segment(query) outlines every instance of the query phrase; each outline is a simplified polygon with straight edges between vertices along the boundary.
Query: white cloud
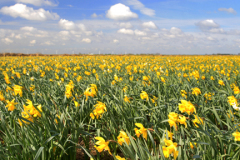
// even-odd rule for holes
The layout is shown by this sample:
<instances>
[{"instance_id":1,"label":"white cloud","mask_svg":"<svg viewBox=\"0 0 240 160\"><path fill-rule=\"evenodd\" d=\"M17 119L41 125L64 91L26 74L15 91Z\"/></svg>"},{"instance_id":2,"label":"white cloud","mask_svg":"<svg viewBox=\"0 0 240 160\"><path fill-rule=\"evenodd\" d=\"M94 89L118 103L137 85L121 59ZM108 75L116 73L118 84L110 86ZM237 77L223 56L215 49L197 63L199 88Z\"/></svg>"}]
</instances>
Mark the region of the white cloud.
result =
<instances>
[{"instance_id":1,"label":"white cloud","mask_svg":"<svg viewBox=\"0 0 240 160\"><path fill-rule=\"evenodd\" d=\"M145 32L138 30L136 30L134 31L135 35L140 36L145 36L147 34Z\"/></svg>"},{"instance_id":2,"label":"white cloud","mask_svg":"<svg viewBox=\"0 0 240 160\"><path fill-rule=\"evenodd\" d=\"M80 24L76 24L77 28L83 31L87 30L86 29L84 24L78 23Z\"/></svg>"},{"instance_id":3,"label":"white cloud","mask_svg":"<svg viewBox=\"0 0 240 160\"><path fill-rule=\"evenodd\" d=\"M31 4L36 6L40 6L44 5L49 6L57 6L57 4L49 0L15 0L16 2L21 3Z\"/></svg>"},{"instance_id":4,"label":"white cloud","mask_svg":"<svg viewBox=\"0 0 240 160\"><path fill-rule=\"evenodd\" d=\"M95 13L94 13L90 16L93 18L97 18L99 16Z\"/></svg>"},{"instance_id":5,"label":"white cloud","mask_svg":"<svg viewBox=\"0 0 240 160\"><path fill-rule=\"evenodd\" d=\"M124 28L120 29L116 32L119 33L120 33L128 35L134 35L135 34L137 36L146 36L147 35L146 32L141 31L137 29L135 30L127 29Z\"/></svg>"},{"instance_id":6,"label":"white cloud","mask_svg":"<svg viewBox=\"0 0 240 160\"><path fill-rule=\"evenodd\" d=\"M42 24L36 23L32 23L27 26L14 30L12 29L0 29L0 52L15 52L32 53L39 52L43 49L45 54L47 53L51 54L58 50L58 53L72 53L74 50L76 54L79 49L83 53L98 53L100 49L101 53L111 53L109 52L119 53L127 51L127 53L150 53L173 54L199 54L225 52L238 53L240 43L234 40L239 39L240 31L237 27L233 26L228 27L223 19L214 19L214 22L227 27L223 29L217 25L208 25L207 29L205 33L195 32L190 31L186 32L182 31L184 21L179 25L172 23L165 26L165 23L160 20L154 20L155 25L167 27L167 29L160 28L155 30L143 28L142 23L147 21L142 22L138 20L134 21L129 21L132 26L135 26L130 29L125 27L120 27L121 22L115 22L109 19L107 20L90 19L88 20L73 21L75 28L74 30L68 30L64 29L60 30L60 26L54 30L48 28L52 25L52 22L45 22ZM35 47L29 47L31 40L36 40ZM83 32L78 26L78 24L84 24L85 30ZM191 25L201 20L192 20ZM47 30L40 30L42 26ZM85 34L91 34L92 34L88 36ZM86 47L89 45L93 47ZM92 41L86 40L87 38ZM125 26L128 23L124 23ZM96 51L95 48L99 48ZM228 23L232 21L229 20ZM90 33L85 33L86 31Z\"/></svg>"},{"instance_id":7,"label":"white cloud","mask_svg":"<svg viewBox=\"0 0 240 160\"><path fill-rule=\"evenodd\" d=\"M207 31L210 31L208 32L215 33L225 33L225 31L221 28L213 28Z\"/></svg>"},{"instance_id":8,"label":"white cloud","mask_svg":"<svg viewBox=\"0 0 240 160\"><path fill-rule=\"evenodd\" d=\"M220 25L215 22L211 19L206 19L208 20L204 20L197 23L195 25L199 27L202 31L207 32L212 32L213 30L213 32L219 29L220 27Z\"/></svg>"},{"instance_id":9,"label":"white cloud","mask_svg":"<svg viewBox=\"0 0 240 160\"><path fill-rule=\"evenodd\" d=\"M32 40L31 42L30 40L30 44L35 44L36 42L36 40Z\"/></svg>"},{"instance_id":10,"label":"white cloud","mask_svg":"<svg viewBox=\"0 0 240 160\"><path fill-rule=\"evenodd\" d=\"M124 4L119 3L117 4L116 4L110 7L110 8L107 12L106 17L111 18L109 19L120 20L129 20L134 18L138 18L138 15L137 14L132 12L129 7L124 5Z\"/></svg>"},{"instance_id":11,"label":"white cloud","mask_svg":"<svg viewBox=\"0 0 240 160\"><path fill-rule=\"evenodd\" d=\"M120 29L116 32L119 33L131 35L135 34L134 33L134 31L130 29L127 29L124 28Z\"/></svg>"},{"instance_id":12,"label":"white cloud","mask_svg":"<svg viewBox=\"0 0 240 160\"><path fill-rule=\"evenodd\" d=\"M38 30L37 29L33 27L27 26L20 28L20 30L25 31L29 31L30 32Z\"/></svg>"},{"instance_id":13,"label":"white cloud","mask_svg":"<svg viewBox=\"0 0 240 160\"><path fill-rule=\"evenodd\" d=\"M125 28L132 28L133 27L131 23L130 22L124 23L123 22L119 24L120 27Z\"/></svg>"},{"instance_id":14,"label":"white cloud","mask_svg":"<svg viewBox=\"0 0 240 160\"><path fill-rule=\"evenodd\" d=\"M232 8L219 8L218 11L229 12L227 13L237 14L237 12Z\"/></svg>"},{"instance_id":15,"label":"white cloud","mask_svg":"<svg viewBox=\"0 0 240 160\"><path fill-rule=\"evenodd\" d=\"M13 40L12 40L8 38L3 38L2 41L3 42L8 45L9 44L13 43Z\"/></svg>"},{"instance_id":16,"label":"white cloud","mask_svg":"<svg viewBox=\"0 0 240 160\"><path fill-rule=\"evenodd\" d=\"M151 38L149 37L142 37L142 40L151 40Z\"/></svg>"},{"instance_id":17,"label":"white cloud","mask_svg":"<svg viewBox=\"0 0 240 160\"><path fill-rule=\"evenodd\" d=\"M115 39L114 38L113 43L119 43L119 40Z\"/></svg>"},{"instance_id":18,"label":"white cloud","mask_svg":"<svg viewBox=\"0 0 240 160\"><path fill-rule=\"evenodd\" d=\"M207 40L214 41L215 41L215 39L211 37L207 37Z\"/></svg>"},{"instance_id":19,"label":"white cloud","mask_svg":"<svg viewBox=\"0 0 240 160\"><path fill-rule=\"evenodd\" d=\"M61 28L68 30L74 30L76 27L74 22L63 19L60 19L59 24Z\"/></svg>"},{"instance_id":20,"label":"white cloud","mask_svg":"<svg viewBox=\"0 0 240 160\"><path fill-rule=\"evenodd\" d=\"M148 28L157 29L157 27L154 22L150 21L149 22L145 22L141 25L145 28Z\"/></svg>"},{"instance_id":21,"label":"white cloud","mask_svg":"<svg viewBox=\"0 0 240 160\"><path fill-rule=\"evenodd\" d=\"M94 12L91 16L91 18L96 18L101 17L102 19L103 15L102 14L98 15L95 13Z\"/></svg>"},{"instance_id":22,"label":"white cloud","mask_svg":"<svg viewBox=\"0 0 240 160\"><path fill-rule=\"evenodd\" d=\"M45 45L50 46L54 45L54 43L50 41L45 41L47 42L41 43L41 45Z\"/></svg>"},{"instance_id":23,"label":"white cloud","mask_svg":"<svg viewBox=\"0 0 240 160\"><path fill-rule=\"evenodd\" d=\"M201 28L218 28L219 26L217 23L210 19L206 19L208 20L204 20L197 23L196 25L200 27Z\"/></svg>"},{"instance_id":24,"label":"white cloud","mask_svg":"<svg viewBox=\"0 0 240 160\"><path fill-rule=\"evenodd\" d=\"M66 30L78 30L85 31L85 29L86 29L84 24L78 23L80 24L76 24L72 21L69 21L65 19L60 19L59 23L60 27Z\"/></svg>"},{"instance_id":25,"label":"white cloud","mask_svg":"<svg viewBox=\"0 0 240 160\"><path fill-rule=\"evenodd\" d=\"M28 36L41 37L46 37L50 36L48 34L48 32L40 30L39 30L36 28L28 26L27 26L20 28L21 34L21 35L18 36L24 37Z\"/></svg>"},{"instance_id":26,"label":"white cloud","mask_svg":"<svg viewBox=\"0 0 240 160\"><path fill-rule=\"evenodd\" d=\"M170 30L170 33L174 35L178 35L182 34L182 30L178 28L174 27L173 26Z\"/></svg>"},{"instance_id":27,"label":"white cloud","mask_svg":"<svg viewBox=\"0 0 240 160\"><path fill-rule=\"evenodd\" d=\"M91 43L91 40L88 38L84 38L86 39L82 39L82 42L89 43Z\"/></svg>"},{"instance_id":28,"label":"white cloud","mask_svg":"<svg viewBox=\"0 0 240 160\"><path fill-rule=\"evenodd\" d=\"M17 39L22 39L22 36L19 34L14 37Z\"/></svg>"},{"instance_id":29,"label":"white cloud","mask_svg":"<svg viewBox=\"0 0 240 160\"><path fill-rule=\"evenodd\" d=\"M15 4L15 5L8 7L7 6L3 7L0 9L0 13L11 16L15 18L20 17L29 20L43 21L50 20L55 20L59 19L59 15L56 13L50 13L49 11L45 11L45 10L41 8L37 10L34 10L34 9L23 4Z\"/></svg>"},{"instance_id":30,"label":"white cloud","mask_svg":"<svg viewBox=\"0 0 240 160\"><path fill-rule=\"evenodd\" d=\"M59 34L63 36L69 36L69 31L60 31Z\"/></svg>"},{"instance_id":31,"label":"white cloud","mask_svg":"<svg viewBox=\"0 0 240 160\"><path fill-rule=\"evenodd\" d=\"M60 31L58 35L59 35L62 40L68 40L70 38L70 34L69 31Z\"/></svg>"},{"instance_id":32,"label":"white cloud","mask_svg":"<svg viewBox=\"0 0 240 160\"><path fill-rule=\"evenodd\" d=\"M136 0L126 0L127 5L129 5L133 6L134 9L140 10L141 13L145 15L152 16L156 15L155 14L155 10L148 8L145 7L140 1Z\"/></svg>"}]
</instances>

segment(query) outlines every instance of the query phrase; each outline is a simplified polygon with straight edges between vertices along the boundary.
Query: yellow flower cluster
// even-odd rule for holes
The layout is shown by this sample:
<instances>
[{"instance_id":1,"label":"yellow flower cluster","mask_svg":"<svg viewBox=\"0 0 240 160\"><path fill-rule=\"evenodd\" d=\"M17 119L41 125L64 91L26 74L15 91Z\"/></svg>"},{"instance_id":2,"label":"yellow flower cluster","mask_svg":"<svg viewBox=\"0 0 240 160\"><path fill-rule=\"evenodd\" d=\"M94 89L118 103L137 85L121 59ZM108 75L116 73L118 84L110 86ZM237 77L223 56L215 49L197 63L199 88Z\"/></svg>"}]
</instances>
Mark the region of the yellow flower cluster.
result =
<instances>
[{"instance_id":1,"label":"yellow flower cluster","mask_svg":"<svg viewBox=\"0 0 240 160\"><path fill-rule=\"evenodd\" d=\"M172 141L173 140L169 140L165 139L164 138L165 146L162 146L163 153L165 158L169 158L169 157L173 152L173 156L175 160L177 159L178 155L177 147L177 143Z\"/></svg>"},{"instance_id":2,"label":"yellow flower cluster","mask_svg":"<svg viewBox=\"0 0 240 160\"><path fill-rule=\"evenodd\" d=\"M181 99L181 103L179 105L179 109L181 112L182 113L186 112L189 116L190 115L194 112L196 113L196 110L194 106L190 101L182 100Z\"/></svg>"},{"instance_id":3,"label":"yellow flower cluster","mask_svg":"<svg viewBox=\"0 0 240 160\"><path fill-rule=\"evenodd\" d=\"M72 97L72 92L74 88L74 84L72 80L70 80L69 84L66 85L65 96L68 98Z\"/></svg>"},{"instance_id":4,"label":"yellow flower cluster","mask_svg":"<svg viewBox=\"0 0 240 160\"><path fill-rule=\"evenodd\" d=\"M240 141L240 132L237 131L232 134L235 138L234 140L236 141Z\"/></svg>"},{"instance_id":5,"label":"yellow flower cluster","mask_svg":"<svg viewBox=\"0 0 240 160\"><path fill-rule=\"evenodd\" d=\"M5 99L5 98L2 92L0 90L0 101L3 101L4 103Z\"/></svg>"},{"instance_id":6,"label":"yellow flower cluster","mask_svg":"<svg viewBox=\"0 0 240 160\"><path fill-rule=\"evenodd\" d=\"M20 95L21 98L22 96L22 86L16 85L14 85L13 88L15 95Z\"/></svg>"},{"instance_id":7,"label":"yellow flower cluster","mask_svg":"<svg viewBox=\"0 0 240 160\"><path fill-rule=\"evenodd\" d=\"M5 82L7 83L5 84L11 84L9 77L7 73L8 72L3 72Z\"/></svg>"},{"instance_id":8,"label":"yellow flower cluster","mask_svg":"<svg viewBox=\"0 0 240 160\"><path fill-rule=\"evenodd\" d=\"M181 93L180 93L182 97L187 98L187 92L185 90L181 90Z\"/></svg>"},{"instance_id":9,"label":"yellow flower cluster","mask_svg":"<svg viewBox=\"0 0 240 160\"><path fill-rule=\"evenodd\" d=\"M142 91L140 95L140 97L143 101L145 98L148 102L149 98L147 92L143 91Z\"/></svg>"},{"instance_id":10,"label":"yellow flower cluster","mask_svg":"<svg viewBox=\"0 0 240 160\"><path fill-rule=\"evenodd\" d=\"M120 133L118 137L117 136L118 142L121 146L125 141L128 145L130 144L130 140L127 134L125 133L127 132L121 131L120 132Z\"/></svg>"},{"instance_id":11,"label":"yellow flower cluster","mask_svg":"<svg viewBox=\"0 0 240 160\"><path fill-rule=\"evenodd\" d=\"M174 126L176 131L177 131L177 124L180 124L178 123L185 125L185 128L187 128L186 117L184 116L180 116L176 113L174 112L170 112L168 116L169 120L168 118L168 122L170 126L170 127Z\"/></svg>"},{"instance_id":12,"label":"yellow flower cluster","mask_svg":"<svg viewBox=\"0 0 240 160\"><path fill-rule=\"evenodd\" d=\"M220 80L218 81L219 85L224 86L226 85L224 84L223 80Z\"/></svg>"},{"instance_id":13,"label":"yellow flower cluster","mask_svg":"<svg viewBox=\"0 0 240 160\"><path fill-rule=\"evenodd\" d=\"M137 136L138 138L142 133L143 139L144 137L147 141L147 129L145 128L144 127L141 123L135 123L136 126L140 128L141 129L135 128L134 129Z\"/></svg>"},{"instance_id":14,"label":"yellow flower cluster","mask_svg":"<svg viewBox=\"0 0 240 160\"><path fill-rule=\"evenodd\" d=\"M194 115L195 119L193 120L192 121L197 128L199 128L198 124L204 125L203 124L203 119L199 117L196 115Z\"/></svg>"},{"instance_id":15,"label":"yellow flower cluster","mask_svg":"<svg viewBox=\"0 0 240 160\"><path fill-rule=\"evenodd\" d=\"M191 90L193 90L192 93L193 95L198 96L200 93L201 95L201 90L198 88L196 87Z\"/></svg>"},{"instance_id":16,"label":"yellow flower cluster","mask_svg":"<svg viewBox=\"0 0 240 160\"><path fill-rule=\"evenodd\" d=\"M109 141L105 141L105 139L101 137L95 137L96 140L99 140L95 143L96 145L94 147L96 148L98 152L102 152L103 150L108 151L111 156L111 154L110 149L108 145L109 145ZM99 146L96 146L97 144Z\"/></svg>"},{"instance_id":17,"label":"yellow flower cluster","mask_svg":"<svg viewBox=\"0 0 240 160\"><path fill-rule=\"evenodd\" d=\"M15 110L15 105L19 103L15 103L15 99L11 100L13 101L6 100L7 104L5 107L8 108L8 111L12 111Z\"/></svg>"},{"instance_id":18,"label":"yellow flower cluster","mask_svg":"<svg viewBox=\"0 0 240 160\"><path fill-rule=\"evenodd\" d=\"M25 106L24 104L23 108L24 106L24 111L21 113L22 117L32 122L33 122L33 118L41 117L42 107L43 106L39 105L35 108L31 100L27 99L27 102L25 102L29 105ZM20 120L18 119L20 126L22 126L22 122L26 123L24 124L28 124L30 123L24 120Z\"/></svg>"},{"instance_id":19,"label":"yellow flower cluster","mask_svg":"<svg viewBox=\"0 0 240 160\"><path fill-rule=\"evenodd\" d=\"M101 119L103 113L106 111L107 111L106 106L105 104L99 101L98 100L97 104L94 105L95 108L91 114L90 112L90 117L93 119L95 119L95 116L97 120L100 116Z\"/></svg>"},{"instance_id":20,"label":"yellow flower cluster","mask_svg":"<svg viewBox=\"0 0 240 160\"><path fill-rule=\"evenodd\" d=\"M86 95L86 100L87 102L89 95L91 97L95 97L97 94L97 90L98 92L97 86L94 84L90 84L91 87L87 88L85 92L84 93L85 97Z\"/></svg>"},{"instance_id":21,"label":"yellow flower cluster","mask_svg":"<svg viewBox=\"0 0 240 160\"><path fill-rule=\"evenodd\" d=\"M234 86L234 90L233 88L234 94L239 94L240 92L240 90L238 86Z\"/></svg>"},{"instance_id":22,"label":"yellow flower cluster","mask_svg":"<svg viewBox=\"0 0 240 160\"><path fill-rule=\"evenodd\" d=\"M228 99L228 101L231 106L236 105L238 105L237 99L233 96L229 96Z\"/></svg>"},{"instance_id":23,"label":"yellow flower cluster","mask_svg":"<svg viewBox=\"0 0 240 160\"><path fill-rule=\"evenodd\" d=\"M205 100L212 100L212 95L213 97L214 93L209 93L211 92L207 93L203 96L207 99Z\"/></svg>"}]
</instances>

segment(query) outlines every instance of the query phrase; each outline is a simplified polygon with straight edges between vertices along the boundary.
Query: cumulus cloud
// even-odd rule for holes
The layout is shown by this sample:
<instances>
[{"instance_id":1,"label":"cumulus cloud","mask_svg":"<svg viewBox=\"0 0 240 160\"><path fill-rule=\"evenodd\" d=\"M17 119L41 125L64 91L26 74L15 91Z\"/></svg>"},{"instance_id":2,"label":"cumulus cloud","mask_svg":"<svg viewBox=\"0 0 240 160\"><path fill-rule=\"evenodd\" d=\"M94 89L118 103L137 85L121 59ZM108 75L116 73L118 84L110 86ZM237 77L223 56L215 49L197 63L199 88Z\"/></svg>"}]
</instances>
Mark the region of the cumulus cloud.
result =
<instances>
[{"instance_id":1,"label":"cumulus cloud","mask_svg":"<svg viewBox=\"0 0 240 160\"><path fill-rule=\"evenodd\" d=\"M179 35L183 33L181 29L174 27L173 26L170 30L170 33L174 35Z\"/></svg>"},{"instance_id":2,"label":"cumulus cloud","mask_svg":"<svg viewBox=\"0 0 240 160\"><path fill-rule=\"evenodd\" d=\"M113 43L119 43L119 40L115 39L114 38Z\"/></svg>"},{"instance_id":3,"label":"cumulus cloud","mask_svg":"<svg viewBox=\"0 0 240 160\"><path fill-rule=\"evenodd\" d=\"M37 10L34 10L34 9L23 4L15 4L15 5L8 7L7 6L3 7L0 9L0 13L11 16L15 18L20 17L29 20L43 21L50 20L55 20L59 19L59 15L56 13L50 13L49 11L45 11L45 10L41 8Z\"/></svg>"},{"instance_id":4,"label":"cumulus cloud","mask_svg":"<svg viewBox=\"0 0 240 160\"><path fill-rule=\"evenodd\" d=\"M12 40L8 38L3 38L2 41L3 42L8 45L9 44L13 43L13 40Z\"/></svg>"},{"instance_id":5,"label":"cumulus cloud","mask_svg":"<svg viewBox=\"0 0 240 160\"><path fill-rule=\"evenodd\" d=\"M114 20L129 20L134 18L138 18L138 15L137 14L132 12L129 7L124 5L124 4L119 3L117 4L116 4L110 7L110 8L107 12L106 17Z\"/></svg>"},{"instance_id":6,"label":"cumulus cloud","mask_svg":"<svg viewBox=\"0 0 240 160\"><path fill-rule=\"evenodd\" d=\"M79 24L75 24L74 22L66 20L67 19L60 19L59 23L60 27L66 30L79 30L79 29L83 31L85 31L85 25L80 23Z\"/></svg>"},{"instance_id":7,"label":"cumulus cloud","mask_svg":"<svg viewBox=\"0 0 240 160\"><path fill-rule=\"evenodd\" d=\"M199 21L201 22L196 23L197 26L201 28L218 28L219 26L217 23L210 19L206 19L208 20Z\"/></svg>"},{"instance_id":8,"label":"cumulus cloud","mask_svg":"<svg viewBox=\"0 0 240 160\"><path fill-rule=\"evenodd\" d=\"M152 16L156 15L155 14L155 10L148 8L145 7L140 1L136 0L126 0L126 4L129 5L133 6L134 9L140 10L141 13L145 15Z\"/></svg>"},{"instance_id":9,"label":"cumulus cloud","mask_svg":"<svg viewBox=\"0 0 240 160\"><path fill-rule=\"evenodd\" d=\"M14 37L17 39L22 39L22 36L19 34Z\"/></svg>"},{"instance_id":10,"label":"cumulus cloud","mask_svg":"<svg viewBox=\"0 0 240 160\"><path fill-rule=\"evenodd\" d=\"M27 26L23 27L21 27L20 30L25 31L30 31L28 32L37 31L37 29L33 27Z\"/></svg>"},{"instance_id":11,"label":"cumulus cloud","mask_svg":"<svg viewBox=\"0 0 240 160\"><path fill-rule=\"evenodd\" d=\"M20 28L21 34L17 36L19 37L17 38L29 36L40 37L46 37L50 36L48 34L48 32L40 30L39 30L36 28L29 26L24 26L26 27L22 27Z\"/></svg>"},{"instance_id":12,"label":"cumulus cloud","mask_svg":"<svg viewBox=\"0 0 240 160\"><path fill-rule=\"evenodd\" d=\"M46 41L46 42L41 43L41 45L45 45L50 46L54 45L54 43L50 41Z\"/></svg>"},{"instance_id":13,"label":"cumulus cloud","mask_svg":"<svg viewBox=\"0 0 240 160\"><path fill-rule=\"evenodd\" d=\"M234 14L238 14L237 13L233 8L219 8L218 11L226 12Z\"/></svg>"},{"instance_id":14,"label":"cumulus cloud","mask_svg":"<svg viewBox=\"0 0 240 160\"><path fill-rule=\"evenodd\" d=\"M142 37L142 40L151 40L151 38L149 37Z\"/></svg>"},{"instance_id":15,"label":"cumulus cloud","mask_svg":"<svg viewBox=\"0 0 240 160\"><path fill-rule=\"evenodd\" d=\"M131 23L129 22L125 23L119 23L119 26L123 28L132 28L133 27Z\"/></svg>"},{"instance_id":16,"label":"cumulus cloud","mask_svg":"<svg viewBox=\"0 0 240 160\"><path fill-rule=\"evenodd\" d=\"M134 31L130 29L127 29L124 28L120 29L116 32L119 33L131 35L135 34L134 33Z\"/></svg>"},{"instance_id":17,"label":"cumulus cloud","mask_svg":"<svg viewBox=\"0 0 240 160\"><path fill-rule=\"evenodd\" d=\"M60 31L58 35L59 35L62 40L68 40L70 38L70 34L69 31Z\"/></svg>"},{"instance_id":18,"label":"cumulus cloud","mask_svg":"<svg viewBox=\"0 0 240 160\"><path fill-rule=\"evenodd\" d=\"M94 13L90 16L93 18L97 18L99 16L95 13Z\"/></svg>"},{"instance_id":19,"label":"cumulus cloud","mask_svg":"<svg viewBox=\"0 0 240 160\"><path fill-rule=\"evenodd\" d=\"M33 40L29 42L31 43L29 44L34 45L36 42L36 40Z\"/></svg>"},{"instance_id":20,"label":"cumulus cloud","mask_svg":"<svg viewBox=\"0 0 240 160\"><path fill-rule=\"evenodd\" d=\"M89 43L91 43L91 39L87 38L83 38L85 39L82 39L82 42Z\"/></svg>"},{"instance_id":21,"label":"cumulus cloud","mask_svg":"<svg viewBox=\"0 0 240 160\"><path fill-rule=\"evenodd\" d=\"M206 19L208 20L204 20L197 23L195 25L201 29L202 31L207 32L212 32L216 33L220 31L220 32L223 31L220 27L220 25L215 22L211 19Z\"/></svg>"},{"instance_id":22,"label":"cumulus cloud","mask_svg":"<svg viewBox=\"0 0 240 160\"><path fill-rule=\"evenodd\" d=\"M136 30L134 31L135 35L140 36L145 36L147 34L145 32L138 30Z\"/></svg>"},{"instance_id":23,"label":"cumulus cloud","mask_svg":"<svg viewBox=\"0 0 240 160\"><path fill-rule=\"evenodd\" d=\"M138 30L139 29L134 30L123 28L121 29L120 29L116 32L119 33L129 35L144 36L148 35L147 34L146 32Z\"/></svg>"},{"instance_id":24,"label":"cumulus cloud","mask_svg":"<svg viewBox=\"0 0 240 160\"><path fill-rule=\"evenodd\" d=\"M221 28L210 28L212 29L208 30L208 32L215 33L225 33L225 31Z\"/></svg>"},{"instance_id":25,"label":"cumulus cloud","mask_svg":"<svg viewBox=\"0 0 240 160\"><path fill-rule=\"evenodd\" d=\"M44 5L49 6L56 6L58 5L54 2L49 0L15 0L16 2L21 3L31 4L36 6L40 6Z\"/></svg>"},{"instance_id":26,"label":"cumulus cloud","mask_svg":"<svg viewBox=\"0 0 240 160\"><path fill-rule=\"evenodd\" d=\"M207 37L207 40L211 41L215 41L215 39L211 37Z\"/></svg>"},{"instance_id":27,"label":"cumulus cloud","mask_svg":"<svg viewBox=\"0 0 240 160\"><path fill-rule=\"evenodd\" d=\"M145 28L148 28L157 29L157 27L154 22L150 21L149 22L145 22L141 25Z\"/></svg>"},{"instance_id":28,"label":"cumulus cloud","mask_svg":"<svg viewBox=\"0 0 240 160\"><path fill-rule=\"evenodd\" d=\"M75 23L71 21L69 21L65 19L60 19L59 24L61 28L68 30L74 30L76 27Z\"/></svg>"},{"instance_id":29,"label":"cumulus cloud","mask_svg":"<svg viewBox=\"0 0 240 160\"><path fill-rule=\"evenodd\" d=\"M90 16L93 18L96 18L101 17L102 19L103 15L99 14L101 15L96 15L98 14L94 13Z\"/></svg>"}]
</instances>

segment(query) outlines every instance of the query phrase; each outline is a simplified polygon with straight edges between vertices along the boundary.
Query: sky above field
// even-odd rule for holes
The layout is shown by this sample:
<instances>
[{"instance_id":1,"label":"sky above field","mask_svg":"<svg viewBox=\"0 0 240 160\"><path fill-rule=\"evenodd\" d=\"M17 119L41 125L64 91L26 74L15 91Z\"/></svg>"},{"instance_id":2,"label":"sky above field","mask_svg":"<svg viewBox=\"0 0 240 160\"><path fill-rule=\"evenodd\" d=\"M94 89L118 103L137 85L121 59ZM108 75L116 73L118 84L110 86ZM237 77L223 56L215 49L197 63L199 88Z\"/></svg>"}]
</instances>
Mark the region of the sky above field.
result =
<instances>
[{"instance_id":1,"label":"sky above field","mask_svg":"<svg viewBox=\"0 0 240 160\"><path fill-rule=\"evenodd\" d=\"M37 52L51 54L60 53L110 53L114 54L127 53L150 53L173 54L200 54L223 53L231 53L235 54L240 53L240 0L0 0L0 52L36 53Z\"/></svg>"}]
</instances>

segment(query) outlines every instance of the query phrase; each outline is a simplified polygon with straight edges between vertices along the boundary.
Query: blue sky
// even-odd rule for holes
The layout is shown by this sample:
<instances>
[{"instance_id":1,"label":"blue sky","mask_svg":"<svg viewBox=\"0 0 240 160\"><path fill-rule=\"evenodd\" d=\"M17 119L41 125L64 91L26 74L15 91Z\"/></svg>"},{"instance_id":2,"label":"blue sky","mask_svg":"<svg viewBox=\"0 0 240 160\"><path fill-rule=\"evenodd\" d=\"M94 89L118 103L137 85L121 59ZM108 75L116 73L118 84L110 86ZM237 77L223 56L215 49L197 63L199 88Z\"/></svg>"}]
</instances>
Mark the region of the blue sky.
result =
<instances>
[{"instance_id":1,"label":"blue sky","mask_svg":"<svg viewBox=\"0 0 240 160\"><path fill-rule=\"evenodd\" d=\"M195 54L218 53L240 53L240 11L239 7L240 2L236 0L136 0L91 0L87 1L77 0L0 0L0 52L16 52L33 53L37 52L46 53L117 53L151 53L174 54Z\"/></svg>"}]
</instances>

